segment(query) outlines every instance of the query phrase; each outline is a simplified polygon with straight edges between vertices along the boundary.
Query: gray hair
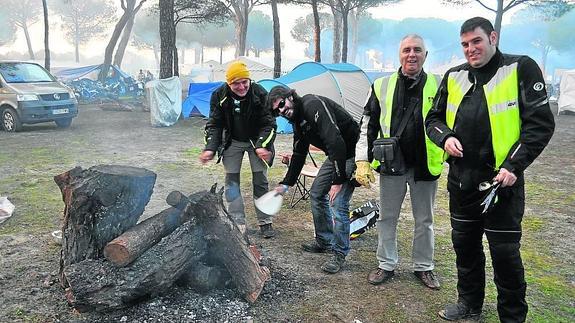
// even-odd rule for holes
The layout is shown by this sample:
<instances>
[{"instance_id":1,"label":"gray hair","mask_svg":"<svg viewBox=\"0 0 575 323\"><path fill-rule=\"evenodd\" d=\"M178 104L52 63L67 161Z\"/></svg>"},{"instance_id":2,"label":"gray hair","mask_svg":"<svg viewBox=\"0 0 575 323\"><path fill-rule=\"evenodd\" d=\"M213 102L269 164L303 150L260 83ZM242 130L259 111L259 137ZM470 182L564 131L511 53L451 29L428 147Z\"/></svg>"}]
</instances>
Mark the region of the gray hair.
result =
<instances>
[{"instance_id":1,"label":"gray hair","mask_svg":"<svg viewBox=\"0 0 575 323\"><path fill-rule=\"evenodd\" d=\"M400 42L400 43L407 39L418 39L421 41L424 50L427 50L426 47L424 39L418 34L414 33L410 34L408 34L403 37Z\"/></svg>"}]
</instances>

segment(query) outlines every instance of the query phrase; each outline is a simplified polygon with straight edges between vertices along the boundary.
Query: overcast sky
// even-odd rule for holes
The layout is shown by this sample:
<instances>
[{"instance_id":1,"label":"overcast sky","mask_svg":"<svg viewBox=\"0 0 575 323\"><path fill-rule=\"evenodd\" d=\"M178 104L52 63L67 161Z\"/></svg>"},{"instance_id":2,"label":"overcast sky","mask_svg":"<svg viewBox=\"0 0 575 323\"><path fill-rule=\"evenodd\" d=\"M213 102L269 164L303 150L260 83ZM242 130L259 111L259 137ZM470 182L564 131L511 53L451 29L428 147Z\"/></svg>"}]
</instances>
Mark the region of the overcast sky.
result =
<instances>
[{"instance_id":1,"label":"overcast sky","mask_svg":"<svg viewBox=\"0 0 575 323\"><path fill-rule=\"evenodd\" d=\"M474 1L468 6L455 8L441 5L440 0L404 0L397 4L374 8L369 10L375 18L383 18L401 20L410 17L434 17L449 20L461 20L480 15L493 21L495 15L482 7ZM296 19L311 12L311 8L307 7L286 6L280 5L280 19L282 43L286 45L281 55L286 59L295 58L302 58L305 44L296 42L291 38L290 31ZM71 42L66 42L59 29L52 27L50 43L52 51L74 51ZM31 35L34 51L43 49L43 24L39 21L31 27ZM0 53L5 53L10 50L16 50L22 52L28 52L22 30L18 28L18 37L16 42L9 47L0 47ZM108 40L106 36L104 40L98 41L82 47L80 51L94 53L103 53ZM218 59L217 51L206 52L207 59ZM254 9L263 11L271 16L270 6L261 6ZM233 58L233 51L229 50L224 57L225 61ZM511 15L508 11L504 17L504 24ZM58 18L52 18L50 23L57 23ZM489 0L490 3L496 0ZM121 8L118 13L121 14ZM272 55L268 53L263 55Z\"/></svg>"}]
</instances>

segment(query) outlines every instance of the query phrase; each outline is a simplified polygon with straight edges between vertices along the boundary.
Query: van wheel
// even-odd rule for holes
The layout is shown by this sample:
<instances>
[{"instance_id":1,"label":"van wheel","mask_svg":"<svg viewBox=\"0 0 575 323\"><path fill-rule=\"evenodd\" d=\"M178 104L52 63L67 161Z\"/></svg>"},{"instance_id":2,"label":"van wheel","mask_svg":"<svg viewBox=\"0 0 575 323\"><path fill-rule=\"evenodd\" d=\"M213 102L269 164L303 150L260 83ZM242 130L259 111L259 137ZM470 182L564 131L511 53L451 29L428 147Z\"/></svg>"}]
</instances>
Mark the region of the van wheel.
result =
<instances>
[{"instance_id":1,"label":"van wheel","mask_svg":"<svg viewBox=\"0 0 575 323\"><path fill-rule=\"evenodd\" d=\"M22 126L22 124L18 115L14 109L10 108L2 108L4 109L0 109L1 114L0 115L0 120L5 131L10 132L17 132L21 130Z\"/></svg>"},{"instance_id":2,"label":"van wheel","mask_svg":"<svg viewBox=\"0 0 575 323\"><path fill-rule=\"evenodd\" d=\"M67 118L63 119L59 119L55 120L56 125L61 128L66 128L70 127L70 126L72 122L72 118Z\"/></svg>"}]
</instances>

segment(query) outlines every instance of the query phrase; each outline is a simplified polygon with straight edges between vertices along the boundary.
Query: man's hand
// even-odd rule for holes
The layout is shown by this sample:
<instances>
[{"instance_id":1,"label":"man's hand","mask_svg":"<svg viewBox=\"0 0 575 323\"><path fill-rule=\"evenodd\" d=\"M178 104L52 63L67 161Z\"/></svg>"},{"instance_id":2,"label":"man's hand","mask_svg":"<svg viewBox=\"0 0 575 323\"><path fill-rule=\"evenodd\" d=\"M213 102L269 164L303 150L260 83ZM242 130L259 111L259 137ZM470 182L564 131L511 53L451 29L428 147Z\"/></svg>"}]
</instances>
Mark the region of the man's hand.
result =
<instances>
[{"instance_id":1,"label":"man's hand","mask_svg":"<svg viewBox=\"0 0 575 323\"><path fill-rule=\"evenodd\" d=\"M356 181L361 185L367 188L370 188L370 183L374 183L375 181L375 177L368 161L360 160L362 161L356 161L356 165L357 167L356 171L355 176Z\"/></svg>"},{"instance_id":2,"label":"man's hand","mask_svg":"<svg viewBox=\"0 0 575 323\"><path fill-rule=\"evenodd\" d=\"M274 190L279 194L284 195L289 190L289 186L287 185L278 185Z\"/></svg>"},{"instance_id":3,"label":"man's hand","mask_svg":"<svg viewBox=\"0 0 575 323\"><path fill-rule=\"evenodd\" d=\"M501 187L512 186L516 182L517 178L517 176L513 173L504 168L501 168L498 174L494 179L494 181L501 183Z\"/></svg>"},{"instance_id":4,"label":"man's hand","mask_svg":"<svg viewBox=\"0 0 575 323\"><path fill-rule=\"evenodd\" d=\"M214 158L214 151L209 150L205 150L200 154L199 159L202 164L206 164L206 163Z\"/></svg>"},{"instance_id":5,"label":"man's hand","mask_svg":"<svg viewBox=\"0 0 575 323\"><path fill-rule=\"evenodd\" d=\"M330 205L333 205L335 199L337 195L341 190L342 188L342 184L337 184L339 185L332 185L328 194L329 195L329 199Z\"/></svg>"},{"instance_id":6,"label":"man's hand","mask_svg":"<svg viewBox=\"0 0 575 323\"><path fill-rule=\"evenodd\" d=\"M256 148L255 151L258 157L266 162L266 163L269 162L272 156L272 152L265 148Z\"/></svg>"},{"instance_id":7,"label":"man's hand","mask_svg":"<svg viewBox=\"0 0 575 323\"><path fill-rule=\"evenodd\" d=\"M456 157L463 157L463 149L462 145L458 139L452 136L448 138L445 142L444 146L444 150L451 156Z\"/></svg>"}]
</instances>

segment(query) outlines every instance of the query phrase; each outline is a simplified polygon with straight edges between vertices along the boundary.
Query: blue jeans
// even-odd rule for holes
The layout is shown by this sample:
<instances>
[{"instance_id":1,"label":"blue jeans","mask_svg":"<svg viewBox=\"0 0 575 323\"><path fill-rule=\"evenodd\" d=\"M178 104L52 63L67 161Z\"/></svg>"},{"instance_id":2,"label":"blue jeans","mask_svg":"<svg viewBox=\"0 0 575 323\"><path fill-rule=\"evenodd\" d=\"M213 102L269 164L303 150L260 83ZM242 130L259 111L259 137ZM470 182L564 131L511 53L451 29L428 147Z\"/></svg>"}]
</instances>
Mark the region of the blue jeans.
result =
<instances>
[{"instance_id":1,"label":"blue jeans","mask_svg":"<svg viewBox=\"0 0 575 323\"><path fill-rule=\"evenodd\" d=\"M326 160L321 167L311 187L310 192L311 208L314 222L315 232L315 239L320 246L331 247L334 251L344 255L348 255L349 249L350 222L349 215L349 204L355 187L349 181L343 182L341 191L336 196L333 205L329 206L329 198L328 194L334 177L335 169L334 163L330 160ZM346 160L346 172L349 178L355 169L354 157Z\"/></svg>"}]
</instances>

